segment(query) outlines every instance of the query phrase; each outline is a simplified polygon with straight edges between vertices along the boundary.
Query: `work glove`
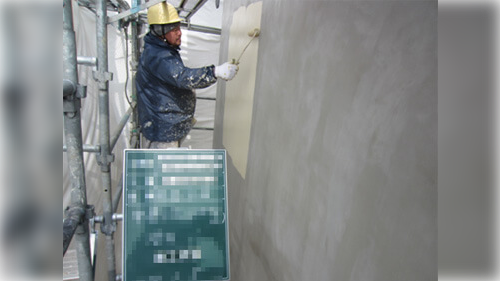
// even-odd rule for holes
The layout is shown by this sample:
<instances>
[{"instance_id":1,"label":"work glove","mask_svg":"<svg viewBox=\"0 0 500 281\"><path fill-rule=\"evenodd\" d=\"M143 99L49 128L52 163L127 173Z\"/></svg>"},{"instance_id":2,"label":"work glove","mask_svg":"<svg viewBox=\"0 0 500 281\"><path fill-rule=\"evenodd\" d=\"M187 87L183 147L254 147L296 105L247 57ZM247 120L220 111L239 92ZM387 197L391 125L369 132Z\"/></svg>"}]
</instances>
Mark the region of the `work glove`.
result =
<instances>
[{"instance_id":1,"label":"work glove","mask_svg":"<svg viewBox=\"0 0 500 281\"><path fill-rule=\"evenodd\" d=\"M227 81L233 79L239 69L237 65L227 62L219 66L215 66L214 73L217 78L219 78L223 79Z\"/></svg>"}]
</instances>

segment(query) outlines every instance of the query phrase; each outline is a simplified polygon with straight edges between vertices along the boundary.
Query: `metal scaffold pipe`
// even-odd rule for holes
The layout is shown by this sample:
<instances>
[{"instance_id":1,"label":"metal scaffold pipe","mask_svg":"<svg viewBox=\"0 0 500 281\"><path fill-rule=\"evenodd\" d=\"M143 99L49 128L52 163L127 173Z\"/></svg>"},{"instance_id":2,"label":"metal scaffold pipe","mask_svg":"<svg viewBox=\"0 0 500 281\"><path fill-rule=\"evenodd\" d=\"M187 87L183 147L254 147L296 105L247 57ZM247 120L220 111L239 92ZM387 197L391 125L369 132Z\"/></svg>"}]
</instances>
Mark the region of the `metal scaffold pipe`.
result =
<instances>
[{"instance_id":1,"label":"metal scaffold pipe","mask_svg":"<svg viewBox=\"0 0 500 281\"><path fill-rule=\"evenodd\" d=\"M85 210L77 207L75 208L70 208L68 209L63 222L63 256L64 256L71 242L72 237L73 237L76 230L81 223L82 219L85 215Z\"/></svg>"},{"instance_id":2,"label":"metal scaffold pipe","mask_svg":"<svg viewBox=\"0 0 500 281\"><path fill-rule=\"evenodd\" d=\"M86 188L84 166L82 143L81 121L80 108L80 99L75 95L75 91L71 90L68 94L63 96L64 124L64 130L67 149L68 168L71 179L71 207L86 210L87 206ZM69 84L76 85L78 80L77 70L76 47L75 33L73 28L72 5L72 0L63 0L63 79L69 81ZM79 274L79 280L84 281L93 281L93 274L90 251L88 218L83 213L85 212L79 212L80 219L74 235L70 233L73 237L77 255Z\"/></svg>"},{"instance_id":3,"label":"metal scaffold pipe","mask_svg":"<svg viewBox=\"0 0 500 281\"><path fill-rule=\"evenodd\" d=\"M101 231L106 235L106 245L105 245L107 260L108 281L115 281L116 277L115 258L114 233L116 229L116 224L113 220L111 178L110 169L110 165L113 161L113 157L110 152L110 131L109 108L109 82L112 78L112 74L108 72L108 50L107 41L108 37L107 30L107 8L105 0L98 0L96 3L97 25L96 23L97 45L97 70L94 74L94 78L98 81L99 87L99 120L100 146L101 150L98 156L98 162L101 168L101 172L102 186L104 194L103 199L103 224L101 224Z\"/></svg>"},{"instance_id":4,"label":"metal scaffold pipe","mask_svg":"<svg viewBox=\"0 0 500 281\"><path fill-rule=\"evenodd\" d=\"M93 66L97 65L97 59L98 58L94 57L78 56L77 59L77 63L83 65Z\"/></svg>"},{"instance_id":5,"label":"metal scaffold pipe","mask_svg":"<svg viewBox=\"0 0 500 281\"><path fill-rule=\"evenodd\" d=\"M73 81L67 79L63 79L63 97L70 96L68 95L72 95L77 91L77 87Z\"/></svg>"},{"instance_id":6,"label":"metal scaffold pipe","mask_svg":"<svg viewBox=\"0 0 500 281\"><path fill-rule=\"evenodd\" d=\"M96 145L83 144L83 151L86 152L100 152L100 146ZM67 146L65 145L63 145L63 152L66 152L67 150Z\"/></svg>"},{"instance_id":7,"label":"metal scaffold pipe","mask_svg":"<svg viewBox=\"0 0 500 281\"><path fill-rule=\"evenodd\" d=\"M120 122L117 129L113 135L110 141L110 150L112 151L116 144L119 138L131 115L133 110L133 107L129 107L129 108L120 121Z\"/></svg>"},{"instance_id":8,"label":"metal scaffold pipe","mask_svg":"<svg viewBox=\"0 0 500 281\"><path fill-rule=\"evenodd\" d=\"M136 103L137 101L136 79L136 75L138 63L140 58L140 46L138 38L141 29L141 25L140 21L131 21L131 59L132 93L132 103ZM139 147L139 134L138 123L137 107L135 107L132 113L131 124L131 132L130 147L135 148ZM141 4L141 0L132 0L132 7L135 8Z\"/></svg>"}]
</instances>

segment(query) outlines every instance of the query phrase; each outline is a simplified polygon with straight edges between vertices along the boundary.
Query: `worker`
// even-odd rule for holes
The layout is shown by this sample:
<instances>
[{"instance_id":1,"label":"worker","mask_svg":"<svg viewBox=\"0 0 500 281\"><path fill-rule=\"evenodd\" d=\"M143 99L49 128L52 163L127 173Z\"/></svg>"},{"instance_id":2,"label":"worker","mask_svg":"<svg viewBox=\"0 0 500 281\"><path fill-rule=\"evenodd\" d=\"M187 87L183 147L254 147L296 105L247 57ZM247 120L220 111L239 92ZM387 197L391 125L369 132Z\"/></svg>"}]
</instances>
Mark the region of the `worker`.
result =
<instances>
[{"instance_id":1,"label":"worker","mask_svg":"<svg viewBox=\"0 0 500 281\"><path fill-rule=\"evenodd\" d=\"M199 68L191 68L185 67L179 53L181 42L180 18L174 6L164 1L149 8L147 15L149 26L149 30L144 39L144 49L141 56L136 76L138 118L142 133L141 148L159 148L180 147L182 141L191 129L195 122L194 115L196 100L194 89L205 88L215 83L218 78L228 81L234 78L238 70L238 66L230 63L225 63L219 66L212 65Z\"/></svg>"}]
</instances>

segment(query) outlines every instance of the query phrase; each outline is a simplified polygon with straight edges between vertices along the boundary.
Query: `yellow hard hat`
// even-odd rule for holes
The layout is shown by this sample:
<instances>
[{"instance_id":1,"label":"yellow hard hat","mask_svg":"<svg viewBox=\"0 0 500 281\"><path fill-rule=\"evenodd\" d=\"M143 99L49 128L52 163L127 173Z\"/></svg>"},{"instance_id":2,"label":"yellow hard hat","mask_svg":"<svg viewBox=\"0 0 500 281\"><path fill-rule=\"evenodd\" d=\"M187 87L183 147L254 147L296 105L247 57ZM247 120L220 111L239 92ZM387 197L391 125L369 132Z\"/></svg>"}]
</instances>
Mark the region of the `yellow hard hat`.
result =
<instances>
[{"instance_id":1,"label":"yellow hard hat","mask_svg":"<svg viewBox=\"0 0 500 281\"><path fill-rule=\"evenodd\" d=\"M162 2L148 8L147 16L149 24L167 24L181 22L181 21L175 8L172 4L166 2Z\"/></svg>"}]
</instances>

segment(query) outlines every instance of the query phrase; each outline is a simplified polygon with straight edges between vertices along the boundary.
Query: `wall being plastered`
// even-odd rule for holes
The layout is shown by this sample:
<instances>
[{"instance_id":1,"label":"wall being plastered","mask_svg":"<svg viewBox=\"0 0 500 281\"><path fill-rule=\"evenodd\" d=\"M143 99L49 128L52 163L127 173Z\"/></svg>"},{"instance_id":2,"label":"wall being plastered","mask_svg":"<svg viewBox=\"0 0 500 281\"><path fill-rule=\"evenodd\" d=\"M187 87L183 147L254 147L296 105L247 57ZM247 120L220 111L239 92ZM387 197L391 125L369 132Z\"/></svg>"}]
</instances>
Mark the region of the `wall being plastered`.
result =
<instances>
[{"instance_id":1,"label":"wall being plastered","mask_svg":"<svg viewBox=\"0 0 500 281\"><path fill-rule=\"evenodd\" d=\"M228 176L231 270L232 280L435 280L437 275L436 243L437 231L437 39L437 2L427 1L276 1L263 1L250 131L245 177L240 173L233 163L235 156L228 150ZM215 122L214 148L228 147L224 120L237 117L237 113L225 107L233 80L219 85ZM225 1L220 61L230 61L229 27L233 24L233 13L255 1Z\"/></svg>"},{"instance_id":2,"label":"wall being plastered","mask_svg":"<svg viewBox=\"0 0 500 281\"><path fill-rule=\"evenodd\" d=\"M232 156L234 166L240 174L245 179L248 154L253 107L253 97L255 90L258 48L258 39L253 32L251 38L248 32L254 30L258 30L260 26L262 7L262 1L251 4L247 7L241 7L233 13L233 18L229 32L228 49L229 51L228 56L238 64L239 74L230 83L226 84L226 95L224 101L225 114L223 120L223 144L228 151Z\"/></svg>"}]
</instances>

